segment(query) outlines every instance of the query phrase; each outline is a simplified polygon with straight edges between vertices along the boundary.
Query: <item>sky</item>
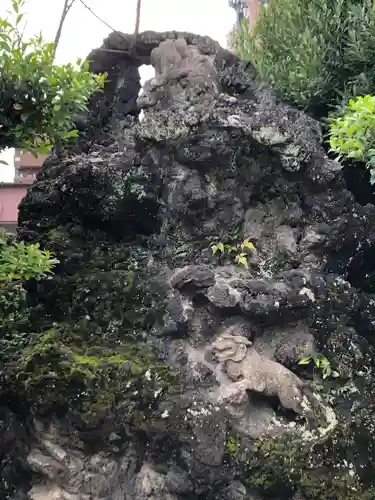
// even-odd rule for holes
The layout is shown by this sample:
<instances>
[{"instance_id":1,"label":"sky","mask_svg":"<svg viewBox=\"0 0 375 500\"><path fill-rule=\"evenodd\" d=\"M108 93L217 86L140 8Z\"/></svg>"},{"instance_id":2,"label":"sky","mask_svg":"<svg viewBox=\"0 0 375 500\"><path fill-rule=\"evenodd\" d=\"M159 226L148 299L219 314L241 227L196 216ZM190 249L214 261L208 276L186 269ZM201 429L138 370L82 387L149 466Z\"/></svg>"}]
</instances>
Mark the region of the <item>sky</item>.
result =
<instances>
[{"instance_id":1,"label":"sky","mask_svg":"<svg viewBox=\"0 0 375 500\"><path fill-rule=\"evenodd\" d=\"M182 31L188 31L202 35L207 35L218 41L225 47L227 34L235 22L235 13L228 5L228 0L142 0L140 31L148 30L161 31L173 30ZM93 16L93 14L81 4L80 0L76 0L66 19L56 58L57 63L74 62L78 57L85 58L92 49L100 46L103 40L112 30ZM27 24L24 31L26 37L42 32L45 41L53 41L57 28L64 0L27 0L24 8ZM131 33L134 31L136 6L137 0L83 0L92 10L99 17L115 30ZM0 165L0 181L12 181L14 176L12 151L4 152L0 157L9 162L9 166ZM6 17L6 11L10 8L11 0L0 0L0 17ZM146 70L141 76L149 78L151 76Z\"/></svg>"}]
</instances>

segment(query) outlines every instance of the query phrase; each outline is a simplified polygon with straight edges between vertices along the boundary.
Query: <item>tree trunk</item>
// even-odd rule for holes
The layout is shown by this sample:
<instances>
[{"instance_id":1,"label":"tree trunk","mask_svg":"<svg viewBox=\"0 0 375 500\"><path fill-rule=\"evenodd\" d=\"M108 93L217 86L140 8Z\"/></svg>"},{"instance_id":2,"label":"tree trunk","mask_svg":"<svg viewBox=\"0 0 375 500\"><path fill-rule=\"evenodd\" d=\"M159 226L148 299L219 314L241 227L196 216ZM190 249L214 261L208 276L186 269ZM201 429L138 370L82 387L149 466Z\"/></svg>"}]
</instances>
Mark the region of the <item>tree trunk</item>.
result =
<instances>
[{"instance_id":1,"label":"tree trunk","mask_svg":"<svg viewBox=\"0 0 375 500\"><path fill-rule=\"evenodd\" d=\"M134 36L136 37L139 33L140 20L141 6L141 0L137 0L136 18L135 29Z\"/></svg>"},{"instance_id":2,"label":"tree trunk","mask_svg":"<svg viewBox=\"0 0 375 500\"><path fill-rule=\"evenodd\" d=\"M63 26L67 15L75 0L64 0L64 4L62 13L60 19L59 25L56 33L54 42L54 46L55 54L61 37Z\"/></svg>"}]
</instances>

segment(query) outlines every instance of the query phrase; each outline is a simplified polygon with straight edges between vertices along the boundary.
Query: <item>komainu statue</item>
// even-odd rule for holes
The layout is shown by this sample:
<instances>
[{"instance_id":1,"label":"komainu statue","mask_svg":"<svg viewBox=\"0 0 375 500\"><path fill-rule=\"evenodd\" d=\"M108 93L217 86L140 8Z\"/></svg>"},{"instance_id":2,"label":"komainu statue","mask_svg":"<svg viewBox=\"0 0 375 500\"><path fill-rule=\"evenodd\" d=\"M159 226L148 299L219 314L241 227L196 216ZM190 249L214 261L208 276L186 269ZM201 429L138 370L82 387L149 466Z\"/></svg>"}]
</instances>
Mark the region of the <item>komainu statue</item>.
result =
<instances>
[{"instance_id":1,"label":"komainu statue","mask_svg":"<svg viewBox=\"0 0 375 500\"><path fill-rule=\"evenodd\" d=\"M212 343L212 351L219 363L221 363L223 372L234 382L223 386L220 400L233 405L240 404L246 401L248 391L253 391L269 397L276 396L285 409L291 410L304 417L310 422L316 422L319 414L319 424L321 425L322 404L305 382L292 372L281 364L260 355L252 346L252 342L242 336L223 333Z\"/></svg>"}]
</instances>

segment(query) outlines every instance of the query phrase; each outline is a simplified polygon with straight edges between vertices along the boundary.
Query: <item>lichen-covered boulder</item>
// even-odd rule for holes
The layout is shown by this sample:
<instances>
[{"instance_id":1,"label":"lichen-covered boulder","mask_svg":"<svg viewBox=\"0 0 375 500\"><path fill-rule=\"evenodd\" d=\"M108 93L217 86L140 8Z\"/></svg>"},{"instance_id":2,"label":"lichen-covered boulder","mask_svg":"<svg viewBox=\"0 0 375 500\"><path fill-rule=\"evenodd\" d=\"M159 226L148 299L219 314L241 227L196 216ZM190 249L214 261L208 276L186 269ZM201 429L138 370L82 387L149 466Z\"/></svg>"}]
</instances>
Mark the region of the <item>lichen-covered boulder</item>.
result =
<instances>
[{"instance_id":1,"label":"lichen-covered boulder","mask_svg":"<svg viewBox=\"0 0 375 500\"><path fill-rule=\"evenodd\" d=\"M375 498L373 388L375 303L369 281L375 237L375 206L359 204L347 188L340 166L325 155L319 124L302 113L279 102L270 90L256 83L252 69L208 38L178 32L142 33L135 44L132 37L115 32L90 56L92 71L108 71L108 82L103 93L93 97L88 114L77 119L83 134L73 149L49 158L20 207L19 238L38 242L56 252L60 262L53 278L28 285L30 341L22 341L1 372L2 407L0 437L8 454L0 454L1 468L7 471L1 489L9 498L96 500L261 500L274 497L280 500L362 500ZM138 66L152 63L156 76L139 92ZM22 445L15 444L18 432Z\"/></svg>"}]
</instances>

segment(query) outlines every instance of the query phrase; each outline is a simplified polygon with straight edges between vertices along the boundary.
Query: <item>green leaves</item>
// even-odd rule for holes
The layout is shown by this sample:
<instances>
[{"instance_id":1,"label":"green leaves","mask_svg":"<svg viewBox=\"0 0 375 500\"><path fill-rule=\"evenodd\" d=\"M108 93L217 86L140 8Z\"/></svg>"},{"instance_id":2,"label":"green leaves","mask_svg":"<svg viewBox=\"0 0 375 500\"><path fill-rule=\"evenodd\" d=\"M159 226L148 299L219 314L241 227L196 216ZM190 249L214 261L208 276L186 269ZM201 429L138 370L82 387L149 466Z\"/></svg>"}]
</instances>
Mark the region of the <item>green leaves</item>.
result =
<instances>
[{"instance_id":1,"label":"green leaves","mask_svg":"<svg viewBox=\"0 0 375 500\"><path fill-rule=\"evenodd\" d=\"M58 66L53 63L54 56L53 45L44 43L40 35L26 42L22 40L20 25L23 18L21 10L25 0L12 0L14 23L10 23L7 19L0 19L0 147L15 147L37 153L47 153L51 145L58 139L65 139L75 135L72 119L76 113L83 109L91 93L101 88L104 76L95 77L88 72L87 65L83 69L72 65ZM12 242L9 236L0 230L0 362L9 359L27 343L29 336L29 326L26 293L20 281L31 279L39 280L51 273L54 267L58 262L48 250L41 250L38 243L27 245L22 242ZM7 164L5 160L0 160L0 164Z\"/></svg>"},{"instance_id":2,"label":"green leaves","mask_svg":"<svg viewBox=\"0 0 375 500\"><path fill-rule=\"evenodd\" d=\"M242 265L247 268L248 266L248 258L246 253L240 252L242 253L237 254L235 258L235 262Z\"/></svg>"},{"instance_id":3,"label":"green leaves","mask_svg":"<svg viewBox=\"0 0 375 500\"><path fill-rule=\"evenodd\" d=\"M217 255L219 252L222 257L226 255L231 258L234 258L234 262L242 265L246 268L248 268L248 255L250 252L255 250L255 247L251 241L247 238L245 238L242 243L237 243L233 244L220 242L210 244L212 255Z\"/></svg>"},{"instance_id":4,"label":"green leaves","mask_svg":"<svg viewBox=\"0 0 375 500\"><path fill-rule=\"evenodd\" d=\"M212 254L214 255L218 253L218 252L223 253L224 253L224 244L221 242L219 242L219 243L211 245Z\"/></svg>"},{"instance_id":5,"label":"green leaves","mask_svg":"<svg viewBox=\"0 0 375 500\"><path fill-rule=\"evenodd\" d=\"M19 243L15 242L10 244L5 234L0 232L0 285L6 283L16 280L29 279L33 278L39 280L43 277L52 272L53 268L59 261L53 257L48 250L41 250L38 244L33 244L27 245L23 242Z\"/></svg>"},{"instance_id":6,"label":"green leaves","mask_svg":"<svg viewBox=\"0 0 375 500\"><path fill-rule=\"evenodd\" d=\"M246 250L254 250L255 248L254 244L247 238L241 243L241 249Z\"/></svg>"},{"instance_id":7,"label":"green leaves","mask_svg":"<svg viewBox=\"0 0 375 500\"><path fill-rule=\"evenodd\" d=\"M51 272L58 260L54 258L49 251L40 249L38 244L26 245L22 243L12 242L11 237L4 232L0 231L0 347L0 363L6 358L17 352L27 341L29 337L28 314L26 292L22 285L22 280L34 279L39 280Z\"/></svg>"},{"instance_id":8,"label":"green leaves","mask_svg":"<svg viewBox=\"0 0 375 500\"><path fill-rule=\"evenodd\" d=\"M99 91L104 85L105 75L94 75L89 72L88 61L83 64L79 61L74 65L69 63L61 66L54 63L54 44L44 42L40 34L26 41L22 38L20 23L23 19L22 9L24 0L12 0L12 23L7 19L0 19L0 147L14 147L29 151L35 154L47 153L57 140L66 141L77 135L73 120L76 115L85 110L88 100L93 93Z\"/></svg>"},{"instance_id":9,"label":"green leaves","mask_svg":"<svg viewBox=\"0 0 375 500\"><path fill-rule=\"evenodd\" d=\"M311 363L312 359L311 357L307 357L309 358L304 358L299 361L299 364L302 365L309 365Z\"/></svg>"},{"instance_id":10,"label":"green leaves","mask_svg":"<svg viewBox=\"0 0 375 500\"><path fill-rule=\"evenodd\" d=\"M339 116L331 117L329 121L329 126L330 136L329 141L331 152L337 153L339 158L345 158L352 159L364 162L370 171L370 180L371 184L375 184L375 96L371 95L367 95L363 97L352 98Z\"/></svg>"},{"instance_id":11,"label":"green leaves","mask_svg":"<svg viewBox=\"0 0 375 500\"><path fill-rule=\"evenodd\" d=\"M12 0L12 5L13 11L17 14L19 14L19 9L24 6L24 1L22 0Z\"/></svg>"},{"instance_id":12,"label":"green leaves","mask_svg":"<svg viewBox=\"0 0 375 500\"><path fill-rule=\"evenodd\" d=\"M267 8L262 8L259 19L252 34L247 22L234 35L232 43L237 54L254 65L261 79L271 85L286 100L309 112L318 118L328 115L329 110L340 100L348 96L375 93L375 17L373 0L312 0L308 2L304 0L270 0Z\"/></svg>"},{"instance_id":13,"label":"green leaves","mask_svg":"<svg viewBox=\"0 0 375 500\"><path fill-rule=\"evenodd\" d=\"M314 352L311 356L301 359L298 364L301 365L308 365L312 363L314 364L314 367L321 371L322 377L324 379L331 377L337 377L340 375L336 371L332 370L331 364L329 360L323 355L319 353Z\"/></svg>"}]
</instances>

